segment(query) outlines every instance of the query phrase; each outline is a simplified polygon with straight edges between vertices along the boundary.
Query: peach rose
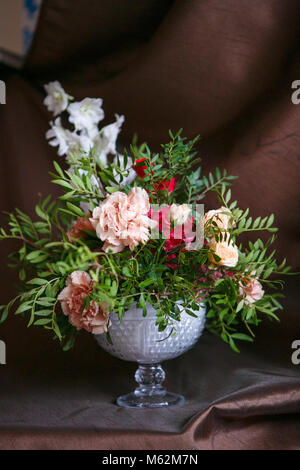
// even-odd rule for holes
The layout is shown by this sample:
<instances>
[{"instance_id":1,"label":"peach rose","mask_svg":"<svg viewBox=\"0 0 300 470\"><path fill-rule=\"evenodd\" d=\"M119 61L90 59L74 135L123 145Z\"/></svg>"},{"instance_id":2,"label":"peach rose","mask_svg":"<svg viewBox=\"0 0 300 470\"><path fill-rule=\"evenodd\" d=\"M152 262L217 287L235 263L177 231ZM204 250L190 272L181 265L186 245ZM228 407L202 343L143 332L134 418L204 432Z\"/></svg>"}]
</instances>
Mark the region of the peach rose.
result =
<instances>
[{"instance_id":1,"label":"peach rose","mask_svg":"<svg viewBox=\"0 0 300 470\"><path fill-rule=\"evenodd\" d=\"M149 196L145 190L135 186L128 195L118 191L110 195L97 207L93 210L93 216L90 220L99 238L105 242L103 247L104 251L121 252L127 245L132 250L140 243L146 244L150 236L149 229L155 226L156 222L150 219L148 215L150 208Z\"/></svg>"},{"instance_id":2,"label":"peach rose","mask_svg":"<svg viewBox=\"0 0 300 470\"><path fill-rule=\"evenodd\" d=\"M77 330L83 329L94 334L100 334L107 331L109 324L109 315L105 304L100 305L92 299L88 306L83 309L84 302L87 296L92 292L93 288L92 280L88 273L81 271L74 271L67 279L65 288L59 294L58 299L61 303L63 313L68 316L71 324L77 328Z\"/></svg>"},{"instance_id":3,"label":"peach rose","mask_svg":"<svg viewBox=\"0 0 300 470\"><path fill-rule=\"evenodd\" d=\"M214 239L210 242L208 246L213 250L220 259L219 261L216 261L212 254L209 252L209 259L214 265L221 266L234 267L237 265L239 256L238 251L238 247L230 241L229 241L227 236L227 240L223 240L222 242L218 242Z\"/></svg>"},{"instance_id":4,"label":"peach rose","mask_svg":"<svg viewBox=\"0 0 300 470\"><path fill-rule=\"evenodd\" d=\"M244 297L245 299L245 304L247 305L251 303L253 303L259 300L263 297L264 293L264 291L260 282L255 278L248 279L244 278L243 280L239 282L239 285L240 295Z\"/></svg>"},{"instance_id":5,"label":"peach rose","mask_svg":"<svg viewBox=\"0 0 300 470\"><path fill-rule=\"evenodd\" d=\"M210 210L204 215L203 222L204 227L210 220L210 224L212 221L216 223L219 228L219 229L228 230L232 225L232 217L231 213L227 208L222 206L222 207L216 210Z\"/></svg>"}]
</instances>

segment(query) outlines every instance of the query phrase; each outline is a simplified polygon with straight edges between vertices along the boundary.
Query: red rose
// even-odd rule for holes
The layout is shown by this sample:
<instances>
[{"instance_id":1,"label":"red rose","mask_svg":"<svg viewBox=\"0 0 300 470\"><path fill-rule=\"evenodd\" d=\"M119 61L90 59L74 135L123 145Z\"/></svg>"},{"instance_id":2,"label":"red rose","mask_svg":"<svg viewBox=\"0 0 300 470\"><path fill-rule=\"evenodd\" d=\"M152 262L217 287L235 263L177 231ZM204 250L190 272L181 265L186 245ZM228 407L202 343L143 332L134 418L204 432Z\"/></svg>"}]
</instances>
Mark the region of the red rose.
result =
<instances>
[{"instance_id":1,"label":"red rose","mask_svg":"<svg viewBox=\"0 0 300 470\"><path fill-rule=\"evenodd\" d=\"M176 186L176 180L177 179L173 178L169 181L163 181L153 187L157 191L164 190L168 190L169 193L173 192Z\"/></svg>"},{"instance_id":2,"label":"red rose","mask_svg":"<svg viewBox=\"0 0 300 470\"><path fill-rule=\"evenodd\" d=\"M165 243L164 250L168 252L181 245L188 245L194 240L195 236L193 232L193 219L189 218L185 224L181 226L177 226L172 229ZM186 251L185 249L182 251Z\"/></svg>"},{"instance_id":3,"label":"red rose","mask_svg":"<svg viewBox=\"0 0 300 470\"><path fill-rule=\"evenodd\" d=\"M173 178L169 181L163 181L159 183L154 186L154 191L167 190L168 190L169 193L173 192L176 186L176 180L177 179ZM147 160L145 159L147 158L143 158L135 160L135 165L132 166L132 167L140 178L144 178L145 176L145 170L147 169L147 165L138 165L141 163Z\"/></svg>"},{"instance_id":4,"label":"red rose","mask_svg":"<svg viewBox=\"0 0 300 470\"><path fill-rule=\"evenodd\" d=\"M147 169L147 165L133 165L132 168L136 171L137 175L141 178L144 178L145 176L145 170ZM145 159L147 158L141 158L143 159L139 159L135 160L135 164L141 163L147 160Z\"/></svg>"}]
</instances>

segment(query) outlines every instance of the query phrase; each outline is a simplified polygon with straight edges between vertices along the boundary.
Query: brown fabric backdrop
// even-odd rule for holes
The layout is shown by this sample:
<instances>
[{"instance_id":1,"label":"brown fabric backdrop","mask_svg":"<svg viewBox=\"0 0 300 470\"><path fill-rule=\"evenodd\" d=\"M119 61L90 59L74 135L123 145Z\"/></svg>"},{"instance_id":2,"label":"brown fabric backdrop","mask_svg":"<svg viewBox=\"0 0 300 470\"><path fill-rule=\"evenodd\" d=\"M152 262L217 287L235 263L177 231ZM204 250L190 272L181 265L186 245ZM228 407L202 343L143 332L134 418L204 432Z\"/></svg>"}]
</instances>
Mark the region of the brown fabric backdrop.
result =
<instances>
[{"instance_id":1,"label":"brown fabric backdrop","mask_svg":"<svg viewBox=\"0 0 300 470\"><path fill-rule=\"evenodd\" d=\"M200 133L203 139L199 148L206 171L217 166L239 176L234 192L242 207L249 207L255 217L274 210L280 231L277 242L279 256L286 256L296 269L299 264L298 236L299 222L299 137L300 107L291 103L291 81L300 78L299 17L300 5L298 0L168 0L100 0L46 0L43 5L37 32L25 67L18 72L2 67L0 73L7 85L7 104L0 107L0 209L10 210L17 206L31 214L38 194L54 193L58 190L49 183L48 172L56 155L44 139L50 117L42 104L42 84L56 78L78 99L88 96L103 98L108 122L115 112L125 114L126 122L121 138L127 144L135 131L155 149L167 139L168 129L176 130L182 127L188 138ZM7 344L7 365L0 367L0 448L94 448L195 449L300 448L300 366L291 365L291 342L300 338L299 313L297 294L298 280L290 283L280 326L264 324L254 345L243 345L241 355L234 354L218 339L206 333L192 352L166 364L169 388L186 394L187 404L176 409L150 412L123 410L112 404L113 396L131 389L134 366L109 357L99 349L91 337L83 334L73 352L64 354L45 332L32 328L28 330L20 318L11 318L1 327L0 336ZM5 267L9 245L1 244L1 305L15 293L16 276ZM213 207L216 201L206 200L207 207Z\"/></svg>"}]
</instances>

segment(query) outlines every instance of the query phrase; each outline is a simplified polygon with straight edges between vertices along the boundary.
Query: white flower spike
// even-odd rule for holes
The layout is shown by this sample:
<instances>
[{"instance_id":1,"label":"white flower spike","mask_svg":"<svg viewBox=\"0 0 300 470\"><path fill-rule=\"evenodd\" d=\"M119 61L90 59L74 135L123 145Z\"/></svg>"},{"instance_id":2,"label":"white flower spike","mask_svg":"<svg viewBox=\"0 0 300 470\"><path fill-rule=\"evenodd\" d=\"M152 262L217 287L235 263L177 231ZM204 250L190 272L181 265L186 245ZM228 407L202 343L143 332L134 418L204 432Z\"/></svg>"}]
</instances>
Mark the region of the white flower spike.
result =
<instances>
[{"instance_id":1,"label":"white flower spike","mask_svg":"<svg viewBox=\"0 0 300 470\"><path fill-rule=\"evenodd\" d=\"M44 85L45 90L48 94L43 103L47 107L48 111L52 112L54 116L56 116L66 110L70 100L74 98L67 94L58 81L54 81Z\"/></svg>"},{"instance_id":2,"label":"white flower spike","mask_svg":"<svg viewBox=\"0 0 300 470\"><path fill-rule=\"evenodd\" d=\"M62 127L61 123L61 119L59 116L54 122L50 122L51 128L46 133L46 139L49 139L49 145L54 146L52 147L58 146L58 155L61 156L65 155L69 152L68 135L67 130Z\"/></svg>"},{"instance_id":3,"label":"white flower spike","mask_svg":"<svg viewBox=\"0 0 300 470\"><path fill-rule=\"evenodd\" d=\"M71 103L68 107L67 111L69 112L69 121L74 125L76 130L88 130L92 128L100 122L104 117L104 112L102 106L103 100L99 98L96 99L92 98L86 98L79 102Z\"/></svg>"},{"instance_id":4,"label":"white flower spike","mask_svg":"<svg viewBox=\"0 0 300 470\"><path fill-rule=\"evenodd\" d=\"M111 154L112 155L116 155L117 152L116 147L116 143L118 135L121 129L121 127L125 119L124 116L120 116L116 114L116 120L115 122L104 127L100 130L94 138L95 147L95 151L96 155L98 155L100 160L102 164L106 165L107 161L107 156Z\"/></svg>"}]
</instances>

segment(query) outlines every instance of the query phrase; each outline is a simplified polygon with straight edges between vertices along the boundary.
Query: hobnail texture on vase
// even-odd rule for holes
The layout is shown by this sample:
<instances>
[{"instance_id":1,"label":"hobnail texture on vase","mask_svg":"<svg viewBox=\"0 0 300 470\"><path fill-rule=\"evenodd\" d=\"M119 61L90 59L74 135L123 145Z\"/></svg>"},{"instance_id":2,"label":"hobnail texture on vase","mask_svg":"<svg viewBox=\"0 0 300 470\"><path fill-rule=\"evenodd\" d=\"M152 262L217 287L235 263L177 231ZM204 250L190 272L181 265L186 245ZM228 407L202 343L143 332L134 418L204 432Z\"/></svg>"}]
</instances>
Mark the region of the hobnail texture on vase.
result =
<instances>
[{"instance_id":1,"label":"hobnail texture on vase","mask_svg":"<svg viewBox=\"0 0 300 470\"><path fill-rule=\"evenodd\" d=\"M96 335L96 339L101 347L111 354L123 360L137 362L141 364L153 364L177 357L192 347L201 335L204 329L206 308L204 304L199 304L199 311L192 311L198 317L194 317L185 312L184 308L178 302L178 305L181 310L181 318L180 322L174 321L173 325L169 325L163 332L159 332L156 324L156 311L151 304L147 304L147 316L143 318L142 309L137 308L135 303L125 314L121 322L116 314L111 315L111 325L109 329L112 344L109 343L105 334ZM173 326L175 329L175 334L171 335Z\"/></svg>"}]
</instances>

